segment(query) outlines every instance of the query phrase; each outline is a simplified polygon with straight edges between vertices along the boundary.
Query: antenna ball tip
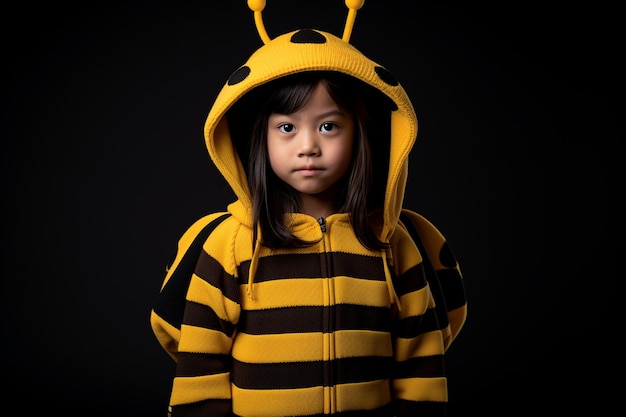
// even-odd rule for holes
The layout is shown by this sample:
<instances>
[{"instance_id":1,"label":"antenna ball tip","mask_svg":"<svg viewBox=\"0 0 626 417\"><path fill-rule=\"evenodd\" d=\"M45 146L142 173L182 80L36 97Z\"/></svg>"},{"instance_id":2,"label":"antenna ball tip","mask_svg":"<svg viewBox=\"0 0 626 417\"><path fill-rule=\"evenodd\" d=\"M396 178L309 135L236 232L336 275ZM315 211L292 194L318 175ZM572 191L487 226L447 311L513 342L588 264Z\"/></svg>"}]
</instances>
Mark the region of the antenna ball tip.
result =
<instances>
[{"instance_id":1,"label":"antenna ball tip","mask_svg":"<svg viewBox=\"0 0 626 417\"><path fill-rule=\"evenodd\" d=\"M361 8L364 4L365 0L345 0L345 3L348 8L351 9L357 10Z\"/></svg>"},{"instance_id":2,"label":"antenna ball tip","mask_svg":"<svg viewBox=\"0 0 626 417\"><path fill-rule=\"evenodd\" d=\"M248 0L247 2L248 6L252 11L257 12L262 12L266 5L266 0Z\"/></svg>"}]
</instances>

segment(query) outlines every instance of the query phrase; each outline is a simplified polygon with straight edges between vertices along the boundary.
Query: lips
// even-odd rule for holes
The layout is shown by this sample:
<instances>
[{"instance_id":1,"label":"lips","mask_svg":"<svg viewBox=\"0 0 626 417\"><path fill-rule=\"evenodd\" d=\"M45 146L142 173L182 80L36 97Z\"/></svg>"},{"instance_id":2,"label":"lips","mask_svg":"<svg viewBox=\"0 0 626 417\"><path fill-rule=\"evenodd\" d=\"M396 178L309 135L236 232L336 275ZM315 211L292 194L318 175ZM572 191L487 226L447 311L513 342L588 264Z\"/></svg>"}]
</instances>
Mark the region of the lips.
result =
<instances>
[{"instance_id":1,"label":"lips","mask_svg":"<svg viewBox=\"0 0 626 417\"><path fill-rule=\"evenodd\" d=\"M323 169L315 166L305 166L307 167L298 168L294 171L306 176L312 176L317 174L324 170Z\"/></svg>"}]
</instances>

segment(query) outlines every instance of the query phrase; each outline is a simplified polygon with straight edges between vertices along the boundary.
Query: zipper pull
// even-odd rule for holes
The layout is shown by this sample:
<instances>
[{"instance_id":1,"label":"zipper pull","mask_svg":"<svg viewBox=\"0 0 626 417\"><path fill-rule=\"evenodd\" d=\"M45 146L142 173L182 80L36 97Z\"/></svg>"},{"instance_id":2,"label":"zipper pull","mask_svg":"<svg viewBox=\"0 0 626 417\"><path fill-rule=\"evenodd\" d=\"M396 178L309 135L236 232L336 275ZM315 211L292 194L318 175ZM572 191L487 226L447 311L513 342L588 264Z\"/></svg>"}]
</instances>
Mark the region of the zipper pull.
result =
<instances>
[{"instance_id":1,"label":"zipper pull","mask_svg":"<svg viewBox=\"0 0 626 417\"><path fill-rule=\"evenodd\" d=\"M321 217L317 219L317 221L319 224L322 232L326 232L326 222L324 217Z\"/></svg>"}]
</instances>

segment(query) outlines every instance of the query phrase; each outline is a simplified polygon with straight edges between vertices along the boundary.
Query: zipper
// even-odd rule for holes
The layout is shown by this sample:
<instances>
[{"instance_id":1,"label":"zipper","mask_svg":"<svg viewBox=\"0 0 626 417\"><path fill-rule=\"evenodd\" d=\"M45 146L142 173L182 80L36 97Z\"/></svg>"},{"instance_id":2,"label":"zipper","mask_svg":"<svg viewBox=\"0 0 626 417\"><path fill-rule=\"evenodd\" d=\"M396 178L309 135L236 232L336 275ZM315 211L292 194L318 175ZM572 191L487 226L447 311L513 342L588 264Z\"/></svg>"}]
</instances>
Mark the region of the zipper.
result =
<instances>
[{"instance_id":1,"label":"zipper","mask_svg":"<svg viewBox=\"0 0 626 417\"><path fill-rule=\"evenodd\" d=\"M324 397L324 410L325 414L334 414L337 407L337 395L335 385L337 384L335 372L332 364L336 358L335 345L335 324L334 309L330 308L324 308L323 317L324 327L330 330L326 339L324 337L323 347L324 355L330 360L323 365ZM320 250L321 262L320 269L321 275L324 279L324 294L323 306L328 307L335 305L335 297L332 277L332 258L329 253L329 241L330 237L327 232L327 225L325 217L318 217L317 221L323 235Z\"/></svg>"},{"instance_id":2,"label":"zipper","mask_svg":"<svg viewBox=\"0 0 626 417\"><path fill-rule=\"evenodd\" d=\"M317 219L318 224L319 223L321 231L324 232L326 232L326 221L324 217L321 217Z\"/></svg>"}]
</instances>

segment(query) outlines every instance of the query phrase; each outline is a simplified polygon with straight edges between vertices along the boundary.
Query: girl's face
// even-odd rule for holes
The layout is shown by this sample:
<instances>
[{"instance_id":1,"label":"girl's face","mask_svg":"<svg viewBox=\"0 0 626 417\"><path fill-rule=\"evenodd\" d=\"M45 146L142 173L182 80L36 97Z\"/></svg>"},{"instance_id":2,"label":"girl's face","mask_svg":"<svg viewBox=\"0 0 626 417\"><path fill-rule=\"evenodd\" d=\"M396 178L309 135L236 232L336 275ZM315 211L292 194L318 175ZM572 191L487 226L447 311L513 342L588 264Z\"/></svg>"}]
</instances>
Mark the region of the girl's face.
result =
<instances>
[{"instance_id":1,"label":"girl's face","mask_svg":"<svg viewBox=\"0 0 626 417\"><path fill-rule=\"evenodd\" d=\"M346 173L350 166L354 137L354 118L343 111L332 99L322 83L318 83L311 97L304 107L292 114L271 114L268 121L267 144L270 164L273 171L278 177L299 192L305 200L307 196L328 198L329 202L334 201L336 190L334 186Z\"/></svg>"}]
</instances>

